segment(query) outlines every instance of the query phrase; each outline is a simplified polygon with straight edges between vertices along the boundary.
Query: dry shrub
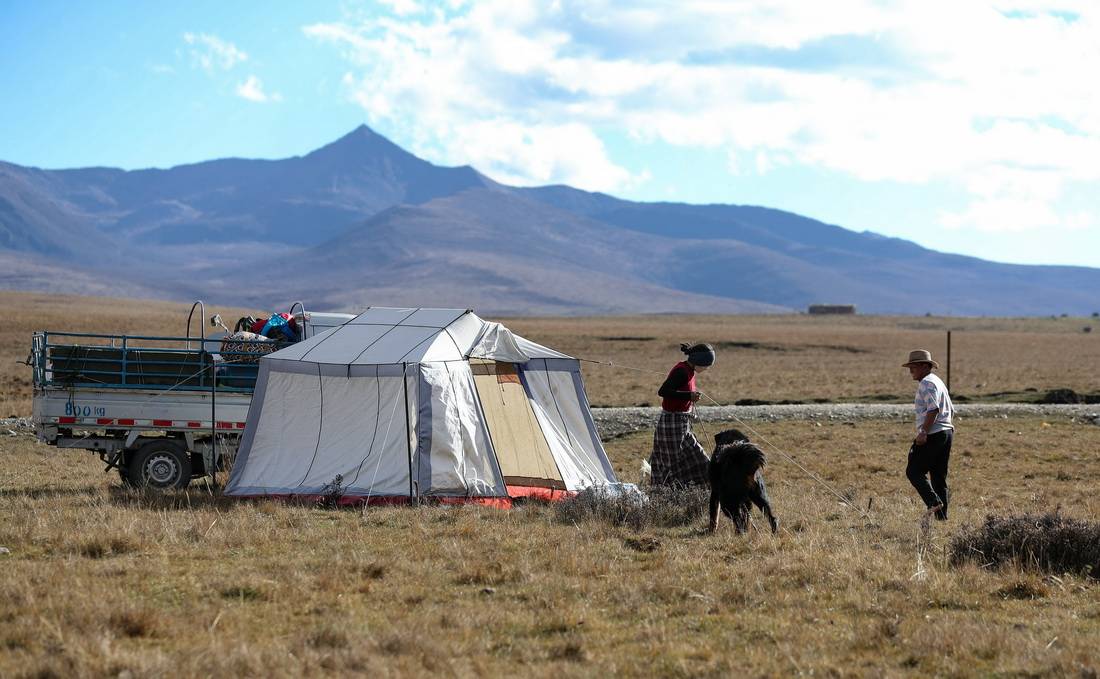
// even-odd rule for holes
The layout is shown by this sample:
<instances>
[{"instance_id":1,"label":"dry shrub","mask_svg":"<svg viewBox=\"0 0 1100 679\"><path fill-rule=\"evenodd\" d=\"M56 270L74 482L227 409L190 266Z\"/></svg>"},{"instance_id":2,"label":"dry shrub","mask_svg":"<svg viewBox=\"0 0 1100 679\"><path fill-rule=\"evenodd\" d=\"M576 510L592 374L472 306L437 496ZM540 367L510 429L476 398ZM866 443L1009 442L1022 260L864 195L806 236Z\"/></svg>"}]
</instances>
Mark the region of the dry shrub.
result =
<instances>
[{"instance_id":1,"label":"dry shrub","mask_svg":"<svg viewBox=\"0 0 1100 679\"><path fill-rule=\"evenodd\" d=\"M25 650L30 651L36 647L37 637L38 635L30 629L23 627L12 629L0 642L0 649L11 651Z\"/></svg>"},{"instance_id":2,"label":"dry shrub","mask_svg":"<svg viewBox=\"0 0 1100 679\"><path fill-rule=\"evenodd\" d=\"M995 595L1003 599L1028 600L1043 598L1049 595L1049 589L1040 583L1035 583L1021 580L1012 583L1001 588L996 591Z\"/></svg>"},{"instance_id":3,"label":"dry shrub","mask_svg":"<svg viewBox=\"0 0 1100 679\"><path fill-rule=\"evenodd\" d=\"M649 537L641 538L627 538L624 542L624 546L635 551L646 553L651 553L657 551L661 546L660 541L655 538Z\"/></svg>"},{"instance_id":4,"label":"dry shrub","mask_svg":"<svg viewBox=\"0 0 1100 679\"><path fill-rule=\"evenodd\" d=\"M149 610L139 609L114 612L109 616L109 626L119 635L131 638L138 638L155 636L158 622L156 614Z\"/></svg>"},{"instance_id":5,"label":"dry shrub","mask_svg":"<svg viewBox=\"0 0 1100 679\"><path fill-rule=\"evenodd\" d=\"M516 565L510 565L496 560L495 562L481 562L460 574L455 580L455 584L468 585L496 586L521 582L527 579L523 569Z\"/></svg>"},{"instance_id":6,"label":"dry shrub","mask_svg":"<svg viewBox=\"0 0 1100 679\"><path fill-rule=\"evenodd\" d=\"M412 635L407 634L395 633L388 636L375 642L378 651L387 656L418 656L423 657L431 654L430 649L425 647L423 643Z\"/></svg>"},{"instance_id":7,"label":"dry shrub","mask_svg":"<svg viewBox=\"0 0 1100 679\"><path fill-rule=\"evenodd\" d=\"M380 579L384 578L387 571L387 565L373 562L359 567L359 573L364 577L368 579Z\"/></svg>"},{"instance_id":8,"label":"dry shrub","mask_svg":"<svg viewBox=\"0 0 1100 679\"><path fill-rule=\"evenodd\" d=\"M268 595L262 590L248 585L237 585L224 588L220 591L220 595L225 599L236 600L243 602L248 601L263 601L269 599Z\"/></svg>"},{"instance_id":9,"label":"dry shrub","mask_svg":"<svg viewBox=\"0 0 1100 679\"><path fill-rule=\"evenodd\" d=\"M114 537L97 537L80 543L71 550L82 556L93 559L97 559L129 553L137 550L137 546L130 538L122 536Z\"/></svg>"},{"instance_id":10,"label":"dry shrub","mask_svg":"<svg viewBox=\"0 0 1100 679\"><path fill-rule=\"evenodd\" d=\"M571 662L586 662L591 658L591 654L587 651L581 643L576 641L572 641L550 649L550 658L563 660Z\"/></svg>"},{"instance_id":11,"label":"dry shrub","mask_svg":"<svg viewBox=\"0 0 1100 679\"><path fill-rule=\"evenodd\" d=\"M315 630L308 636L307 641L310 646L319 649L334 649L349 647L349 637L342 631L330 626L326 626Z\"/></svg>"},{"instance_id":12,"label":"dry shrub","mask_svg":"<svg viewBox=\"0 0 1100 679\"><path fill-rule=\"evenodd\" d=\"M980 527L966 529L951 541L951 562L956 565L969 562L999 566L1011 564L1024 569L1033 569L1050 573L1074 573L1100 578L1100 523L1067 517L1057 511L1037 516L1029 514L1004 517L988 516Z\"/></svg>"},{"instance_id":13,"label":"dry shrub","mask_svg":"<svg viewBox=\"0 0 1100 679\"><path fill-rule=\"evenodd\" d=\"M704 515L709 498L709 490L702 487L669 487L653 486L644 493L614 493L598 488L590 488L555 505L555 519L563 523L575 524L587 521L605 522L614 525L625 525L637 530L646 528L683 526L700 520Z\"/></svg>"}]
</instances>

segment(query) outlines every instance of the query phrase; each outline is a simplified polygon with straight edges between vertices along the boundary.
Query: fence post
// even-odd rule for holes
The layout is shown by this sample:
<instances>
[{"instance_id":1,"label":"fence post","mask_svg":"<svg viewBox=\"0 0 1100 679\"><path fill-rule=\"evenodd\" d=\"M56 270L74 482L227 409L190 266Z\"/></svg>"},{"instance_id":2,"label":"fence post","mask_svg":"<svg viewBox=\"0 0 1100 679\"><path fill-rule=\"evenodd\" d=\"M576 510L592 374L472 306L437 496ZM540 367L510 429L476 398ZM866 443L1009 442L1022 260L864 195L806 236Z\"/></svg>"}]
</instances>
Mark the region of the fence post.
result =
<instances>
[{"instance_id":1,"label":"fence post","mask_svg":"<svg viewBox=\"0 0 1100 679\"><path fill-rule=\"evenodd\" d=\"M951 373L951 337L952 333L949 329L947 332L947 342L946 365L946 384L948 393L950 393L950 385L951 381L950 377Z\"/></svg>"}]
</instances>

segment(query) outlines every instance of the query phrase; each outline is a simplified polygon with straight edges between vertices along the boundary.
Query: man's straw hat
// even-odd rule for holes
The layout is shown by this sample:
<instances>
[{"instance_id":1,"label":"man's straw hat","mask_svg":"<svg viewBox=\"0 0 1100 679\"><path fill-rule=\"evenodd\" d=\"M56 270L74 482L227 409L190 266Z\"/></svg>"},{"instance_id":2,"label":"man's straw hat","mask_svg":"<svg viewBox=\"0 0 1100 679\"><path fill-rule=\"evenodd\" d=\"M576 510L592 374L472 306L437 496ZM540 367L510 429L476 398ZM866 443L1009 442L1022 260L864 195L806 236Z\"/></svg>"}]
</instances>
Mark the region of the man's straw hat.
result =
<instances>
[{"instance_id":1,"label":"man's straw hat","mask_svg":"<svg viewBox=\"0 0 1100 679\"><path fill-rule=\"evenodd\" d=\"M934 368L939 368L938 363L932 360L930 352L926 350L914 350L909 353L908 361L901 366L904 367L909 367L913 365L925 363L929 364Z\"/></svg>"}]
</instances>

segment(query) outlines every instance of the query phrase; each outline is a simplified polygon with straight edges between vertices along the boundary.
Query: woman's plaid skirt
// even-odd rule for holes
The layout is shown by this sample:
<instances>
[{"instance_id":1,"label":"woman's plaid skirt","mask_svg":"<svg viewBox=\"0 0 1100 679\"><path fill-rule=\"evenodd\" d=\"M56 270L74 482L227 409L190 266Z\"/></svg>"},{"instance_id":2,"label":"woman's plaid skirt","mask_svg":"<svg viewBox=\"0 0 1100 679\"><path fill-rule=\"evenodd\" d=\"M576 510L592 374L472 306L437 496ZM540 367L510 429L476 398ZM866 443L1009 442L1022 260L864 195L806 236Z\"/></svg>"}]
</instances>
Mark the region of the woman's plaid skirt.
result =
<instances>
[{"instance_id":1,"label":"woman's plaid skirt","mask_svg":"<svg viewBox=\"0 0 1100 679\"><path fill-rule=\"evenodd\" d=\"M663 411L657 423L650 463L652 475L652 484L657 485L708 485L709 460L702 446L691 431L689 413Z\"/></svg>"}]
</instances>

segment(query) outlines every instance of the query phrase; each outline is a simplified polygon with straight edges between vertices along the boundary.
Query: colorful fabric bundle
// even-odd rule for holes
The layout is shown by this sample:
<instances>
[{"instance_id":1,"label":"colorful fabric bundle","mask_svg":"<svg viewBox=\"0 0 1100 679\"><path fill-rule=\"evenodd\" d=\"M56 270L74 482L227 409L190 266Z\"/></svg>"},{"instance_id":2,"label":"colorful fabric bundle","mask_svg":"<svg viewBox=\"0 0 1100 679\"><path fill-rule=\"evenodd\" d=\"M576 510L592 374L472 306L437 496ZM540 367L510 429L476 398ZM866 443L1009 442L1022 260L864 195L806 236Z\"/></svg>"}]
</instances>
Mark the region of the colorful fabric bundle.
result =
<instances>
[{"instance_id":1,"label":"colorful fabric bundle","mask_svg":"<svg viewBox=\"0 0 1100 679\"><path fill-rule=\"evenodd\" d=\"M221 340L220 353L225 361L231 363L243 363L248 364L257 363L260 357L273 352L278 348L276 342L268 338L258 334L246 331L241 331L230 334Z\"/></svg>"}]
</instances>

